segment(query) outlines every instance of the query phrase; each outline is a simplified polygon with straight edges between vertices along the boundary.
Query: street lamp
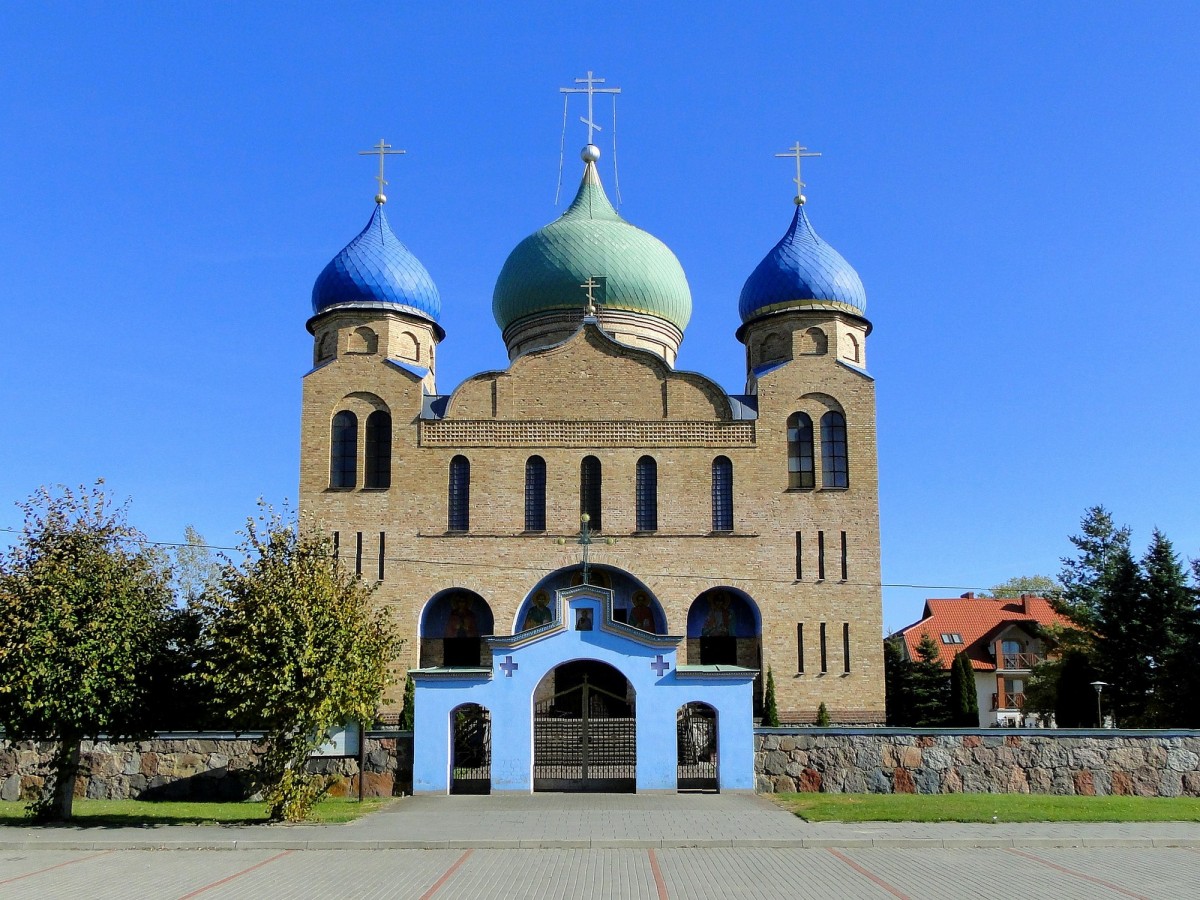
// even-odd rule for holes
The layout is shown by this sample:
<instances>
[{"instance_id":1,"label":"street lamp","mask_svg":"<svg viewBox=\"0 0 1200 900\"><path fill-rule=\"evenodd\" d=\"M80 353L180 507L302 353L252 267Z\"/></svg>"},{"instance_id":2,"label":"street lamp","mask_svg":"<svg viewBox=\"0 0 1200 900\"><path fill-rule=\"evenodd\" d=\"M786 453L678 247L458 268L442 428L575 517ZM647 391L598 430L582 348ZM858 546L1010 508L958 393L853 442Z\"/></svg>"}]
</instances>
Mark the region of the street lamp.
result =
<instances>
[{"instance_id":1,"label":"street lamp","mask_svg":"<svg viewBox=\"0 0 1200 900\"><path fill-rule=\"evenodd\" d=\"M1107 683L1098 680L1091 683L1091 686L1095 689L1097 697L1097 709L1098 727L1103 727L1103 721L1101 709L1101 695L1104 687L1108 686Z\"/></svg>"}]
</instances>

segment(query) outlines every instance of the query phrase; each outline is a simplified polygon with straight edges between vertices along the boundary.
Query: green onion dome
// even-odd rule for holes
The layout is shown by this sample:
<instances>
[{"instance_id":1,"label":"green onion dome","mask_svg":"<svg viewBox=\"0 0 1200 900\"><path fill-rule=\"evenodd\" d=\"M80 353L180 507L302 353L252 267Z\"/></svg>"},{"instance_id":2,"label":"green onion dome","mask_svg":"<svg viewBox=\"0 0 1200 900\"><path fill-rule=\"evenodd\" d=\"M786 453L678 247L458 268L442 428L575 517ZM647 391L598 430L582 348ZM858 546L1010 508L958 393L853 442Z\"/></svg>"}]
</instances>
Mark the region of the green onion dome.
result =
<instances>
[{"instance_id":1,"label":"green onion dome","mask_svg":"<svg viewBox=\"0 0 1200 900\"><path fill-rule=\"evenodd\" d=\"M522 240L506 259L493 293L493 316L502 330L525 318L551 311L577 310L583 316L588 298L582 284L592 277L601 285L593 294L602 322L606 310L642 314L664 320L682 332L691 316L691 294L683 269L672 251L658 239L623 220L607 198L594 164L600 152L591 145L584 149L585 170L577 195L568 209L559 218Z\"/></svg>"}]
</instances>

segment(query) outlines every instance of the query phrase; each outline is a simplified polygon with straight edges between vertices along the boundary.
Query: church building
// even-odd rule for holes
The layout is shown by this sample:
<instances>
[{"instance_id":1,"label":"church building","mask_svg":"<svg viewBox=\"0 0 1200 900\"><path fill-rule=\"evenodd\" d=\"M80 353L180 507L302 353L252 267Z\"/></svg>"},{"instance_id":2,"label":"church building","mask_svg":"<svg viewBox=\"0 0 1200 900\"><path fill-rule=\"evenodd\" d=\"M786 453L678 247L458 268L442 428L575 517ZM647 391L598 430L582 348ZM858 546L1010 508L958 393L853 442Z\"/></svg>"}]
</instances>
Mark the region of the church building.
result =
<instances>
[{"instance_id":1,"label":"church building","mask_svg":"<svg viewBox=\"0 0 1200 900\"><path fill-rule=\"evenodd\" d=\"M406 640L396 675L412 674L416 685L415 786L428 791L749 787L753 784L752 728L762 709L768 667L783 723L813 723L823 702L833 723L883 723L884 709L874 382L867 370L865 292L855 269L813 230L799 190L785 234L749 274L738 300L746 364L745 393L729 394L707 376L674 367L693 307L686 274L668 246L625 220L609 201L595 166L601 154L588 135L577 195L559 218L516 243L496 280L492 309L510 364L447 387L436 380L442 299L431 275L390 228L381 187L367 226L319 274L312 293L313 366L303 382L300 509L330 533L340 560L370 581ZM394 717L402 702L398 686L380 714Z\"/></svg>"}]
</instances>

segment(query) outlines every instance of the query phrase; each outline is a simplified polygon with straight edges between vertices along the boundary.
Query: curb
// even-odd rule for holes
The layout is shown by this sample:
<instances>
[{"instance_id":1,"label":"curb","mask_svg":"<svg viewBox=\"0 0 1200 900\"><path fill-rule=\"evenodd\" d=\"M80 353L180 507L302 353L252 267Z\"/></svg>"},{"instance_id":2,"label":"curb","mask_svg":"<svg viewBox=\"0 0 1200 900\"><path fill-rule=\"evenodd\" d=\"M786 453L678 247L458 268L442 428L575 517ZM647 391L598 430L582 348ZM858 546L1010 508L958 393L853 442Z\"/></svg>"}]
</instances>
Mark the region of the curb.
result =
<instances>
[{"instance_id":1,"label":"curb","mask_svg":"<svg viewBox=\"0 0 1200 900\"><path fill-rule=\"evenodd\" d=\"M40 850L68 851L157 850L286 850L294 851L339 850L496 850L607 849L865 849L1052 849L1077 848L1200 849L1200 838L1033 838L956 838L934 839L893 838L844 838L689 840L588 839L568 840L306 840L112 840L74 841L58 840L0 841L0 852Z\"/></svg>"}]
</instances>

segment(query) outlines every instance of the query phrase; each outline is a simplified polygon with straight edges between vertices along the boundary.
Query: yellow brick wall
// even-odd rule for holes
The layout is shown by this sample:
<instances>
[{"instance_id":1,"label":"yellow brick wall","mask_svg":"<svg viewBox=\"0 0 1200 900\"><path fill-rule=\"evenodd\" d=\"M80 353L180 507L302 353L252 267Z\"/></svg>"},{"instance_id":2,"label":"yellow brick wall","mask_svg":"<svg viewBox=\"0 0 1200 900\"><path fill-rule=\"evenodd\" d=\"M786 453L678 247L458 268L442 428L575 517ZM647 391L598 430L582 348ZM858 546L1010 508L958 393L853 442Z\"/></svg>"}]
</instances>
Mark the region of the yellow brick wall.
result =
<instances>
[{"instance_id":1,"label":"yellow brick wall","mask_svg":"<svg viewBox=\"0 0 1200 900\"><path fill-rule=\"evenodd\" d=\"M418 666L420 613L431 596L454 586L476 592L491 606L498 633L511 633L516 613L531 588L551 571L578 563L579 463L595 454L603 469L603 539L593 546L593 561L628 571L654 591L666 614L669 634L685 634L688 607L703 590L722 585L741 589L753 598L761 613L763 665L774 668L779 710L786 721L811 721L823 700L835 721L872 722L884 719L874 389L871 378L838 360L838 337L852 331L865 338L864 322L841 313L787 313L746 330L751 347L763 328L793 336L819 326L829 338L826 355L801 355L757 380L758 420L732 428L721 388L702 376L672 371L654 354L618 344L592 326L557 347L517 358L504 373L484 373L466 381L450 400L446 415L475 436L461 446L421 446L422 378L385 362L391 336L415 330L397 313L342 311L335 323L315 322L317 338L332 326L344 333L366 325L385 338L375 355L341 353L304 378L300 488L300 512L339 534L341 558L353 565L357 533L363 533L363 576L376 579L379 532L386 533L385 570L375 596L390 609L407 640L397 671ZM329 490L330 419L340 408L365 413L386 406L393 418L392 487L385 491L361 490L363 439L359 440L359 489ZM848 423L850 483L848 490L788 491L786 420L796 410L808 411L815 424L830 407L843 410ZM470 532L447 534L448 462L460 452L471 461ZM524 534L524 463L533 453L545 458L547 473L547 532ZM635 535L635 466L648 453L658 464L658 532ZM718 454L733 461L734 532L711 534L711 465ZM495 423L540 422L546 439L515 445L495 438ZM576 436L581 423L604 423L604 446L586 446ZM651 423L663 437L661 445L637 443L638 423ZM826 578L817 581L817 532L826 533ZM804 623L805 672L797 672L796 623ZM827 672L819 673L819 625L827 624ZM843 673L842 623L850 623L851 667ZM840 532L847 532L848 579L841 580ZM803 533L803 576L796 579L796 531ZM432 332L420 332L425 353L432 353ZM819 428L816 447L817 485L821 485ZM399 704L399 685L388 702Z\"/></svg>"}]
</instances>

